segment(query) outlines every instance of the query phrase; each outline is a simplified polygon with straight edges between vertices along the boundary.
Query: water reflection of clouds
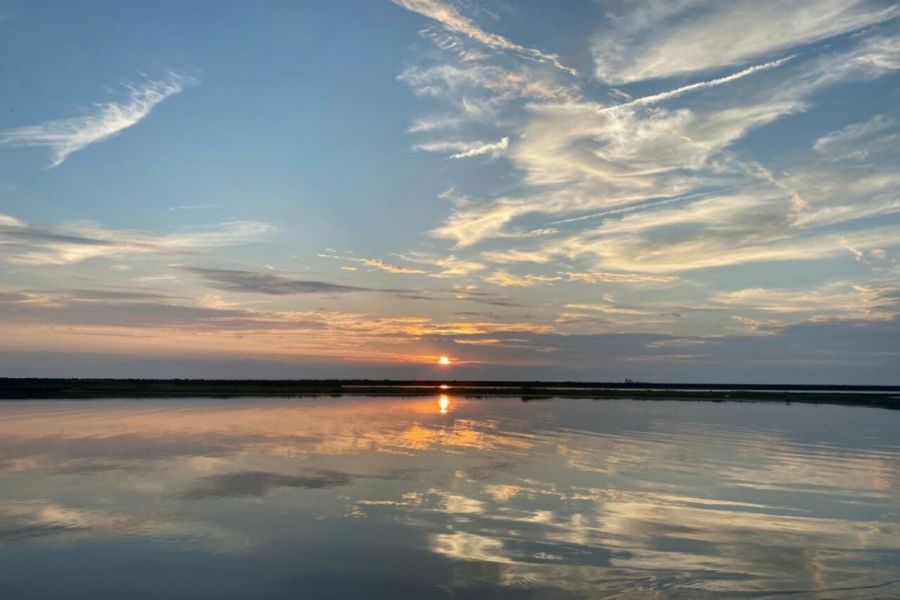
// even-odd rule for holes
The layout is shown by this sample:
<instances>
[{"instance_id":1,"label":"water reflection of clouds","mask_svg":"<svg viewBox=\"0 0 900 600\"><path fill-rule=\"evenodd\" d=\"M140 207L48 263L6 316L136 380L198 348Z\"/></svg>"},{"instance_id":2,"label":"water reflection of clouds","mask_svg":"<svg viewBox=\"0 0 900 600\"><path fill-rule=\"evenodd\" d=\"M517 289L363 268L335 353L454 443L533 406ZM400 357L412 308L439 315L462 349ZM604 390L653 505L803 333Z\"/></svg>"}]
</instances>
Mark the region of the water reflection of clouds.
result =
<instances>
[{"instance_id":1,"label":"water reflection of clouds","mask_svg":"<svg viewBox=\"0 0 900 600\"><path fill-rule=\"evenodd\" d=\"M247 496L264 496L271 490L277 488L322 489L344 486L352 482L353 478L350 474L337 471L313 470L304 474L284 474L261 471L249 471L208 476L192 488L176 495L179 499L199 499Z\"/></svg>"},{"instance_id":2,"label":"water reflection of clouds","mask_svg":"<svg viewBox=\"0 0 900 600\"><path fill-rule=\"evenodd\" d=\"M0 502L0 544L34 538L40 538L59 543L70 543L82 540L145 537L173 540L182 546L195 547L206 551L221 552L244 550L250 546L250 541L233 531L210 524L197 521L152 518L106 511L93 508L68 507L56 503L39 500Z\"/></svg>"},{"instance_id":3,"label":"water reflection of clouds","mask_svg":"<svg viewBox=\"0 0 900 600\"><path fill-rule=\"evenodd\" d=\"M464 400L440 396L423 399L354 399L58 403L0 406L0 509L0 540L11 543L44 538L74 544L89 539L154 539L179 547L191 542L225 551L260 547L286 535L285 523L337 523L348 520L380 527L399 527L410 534L409 550L419 547L453 564L451 580L433 583L448 586L503 586L586 593L633 583L649 590L744 593L778 589L809 590L859 586L883 580L900 566L900 455L892 444L900 425L858 439L845 432L818 443L806 429L830 426L816 406L793 412L782 406L761 406L732 415L717 404L713 415L671 403L518 402L510 399ZM363 551L378 552L378 539L352 539Z\"/></svg>"}]
</instances>

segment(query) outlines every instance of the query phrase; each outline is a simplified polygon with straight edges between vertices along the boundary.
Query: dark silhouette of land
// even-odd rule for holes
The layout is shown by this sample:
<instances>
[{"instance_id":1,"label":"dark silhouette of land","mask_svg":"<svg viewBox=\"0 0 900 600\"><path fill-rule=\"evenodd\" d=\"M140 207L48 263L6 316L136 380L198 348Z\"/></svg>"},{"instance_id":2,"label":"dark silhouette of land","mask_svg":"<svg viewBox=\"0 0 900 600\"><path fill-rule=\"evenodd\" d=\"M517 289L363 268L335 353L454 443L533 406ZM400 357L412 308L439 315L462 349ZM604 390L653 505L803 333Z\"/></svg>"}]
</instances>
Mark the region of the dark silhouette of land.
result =
<instances>
[{"instance_id":1,"label":"dark silhouette of land","mask_svg":"<svg viewBox=\"0 0 900 600\"><path fill-rule=\"evenodd\" d=\"M819 404L838 404L900 409L900 386L783 385L771 384L695 384L624 382L463 381L445 380L214 380L192 379L74 379L0 378L0 400L184 397L320 396L327 395L426 396L441 393L472 397L511 396L527 400L549 399L555 397L598 399L625 399L796 402Z\"/></svg>"}]
</instances>

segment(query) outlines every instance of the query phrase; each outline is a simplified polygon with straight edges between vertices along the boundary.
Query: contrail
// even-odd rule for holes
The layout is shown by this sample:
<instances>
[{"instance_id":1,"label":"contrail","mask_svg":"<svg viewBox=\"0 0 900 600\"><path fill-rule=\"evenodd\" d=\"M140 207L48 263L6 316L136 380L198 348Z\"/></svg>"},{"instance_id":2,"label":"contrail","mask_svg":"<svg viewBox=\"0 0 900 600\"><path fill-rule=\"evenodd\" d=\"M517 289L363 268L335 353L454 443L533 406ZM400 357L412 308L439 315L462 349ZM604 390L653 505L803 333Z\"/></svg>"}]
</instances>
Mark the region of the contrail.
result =
<instances>
[{"instance_id":1,"label":"contrail","mask_svg":"<svg viewBox=\"0 0 900 600\"><path fill-rule=\"evenodd\" d=\"M637 105L651 105L699 89L713 88L731 82L761 71L778 67L797 56L791 55L783 58L758 65L752 66L732 74L708 81L699 82L656 94L635 99L631 101L605 108L600 112L606 112Z\"/></svg>"}]
</instances>

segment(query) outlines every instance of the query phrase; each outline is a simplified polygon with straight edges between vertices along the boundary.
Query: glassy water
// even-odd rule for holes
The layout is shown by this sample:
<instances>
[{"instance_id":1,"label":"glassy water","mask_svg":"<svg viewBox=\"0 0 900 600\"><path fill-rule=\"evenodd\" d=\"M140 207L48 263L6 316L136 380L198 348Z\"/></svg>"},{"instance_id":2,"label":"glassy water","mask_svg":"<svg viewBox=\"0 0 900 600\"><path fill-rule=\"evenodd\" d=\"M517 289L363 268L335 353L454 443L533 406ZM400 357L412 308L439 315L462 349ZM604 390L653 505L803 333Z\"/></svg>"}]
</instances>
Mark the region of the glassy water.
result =
<instances>
[{"instance_id":1,"label":"glassy water","mask_svg":"<svg viewBox=\"0 0 900 600\"><path fill-rule=\"evenodd\" d=\"M431 398L377 398L49 401L0 403L0 598L55 598L899 598L900 586L900 412L831 406L633 401L466 399L450 395Z\"/></svg>"}]
</instances>

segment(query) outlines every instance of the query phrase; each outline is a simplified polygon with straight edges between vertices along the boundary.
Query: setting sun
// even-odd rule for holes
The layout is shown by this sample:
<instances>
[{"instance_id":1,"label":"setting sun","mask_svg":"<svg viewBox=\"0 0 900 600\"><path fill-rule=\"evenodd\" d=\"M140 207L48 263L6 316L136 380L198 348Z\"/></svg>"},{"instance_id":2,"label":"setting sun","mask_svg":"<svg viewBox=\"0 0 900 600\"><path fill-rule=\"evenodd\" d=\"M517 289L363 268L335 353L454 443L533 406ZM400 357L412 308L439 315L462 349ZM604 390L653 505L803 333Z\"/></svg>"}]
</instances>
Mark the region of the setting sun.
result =
<instances>
[{"instance_id":1,"label":"setting sun","mask_svg":"<svg viewBox=\"0 0 900 600\"><path fill-rule=\"evenodd\" d=\"M449 365L451 364L451 360L446 356L441 356L438 361L438 364L445 366Z\"/></svg>"}]
</instances>

